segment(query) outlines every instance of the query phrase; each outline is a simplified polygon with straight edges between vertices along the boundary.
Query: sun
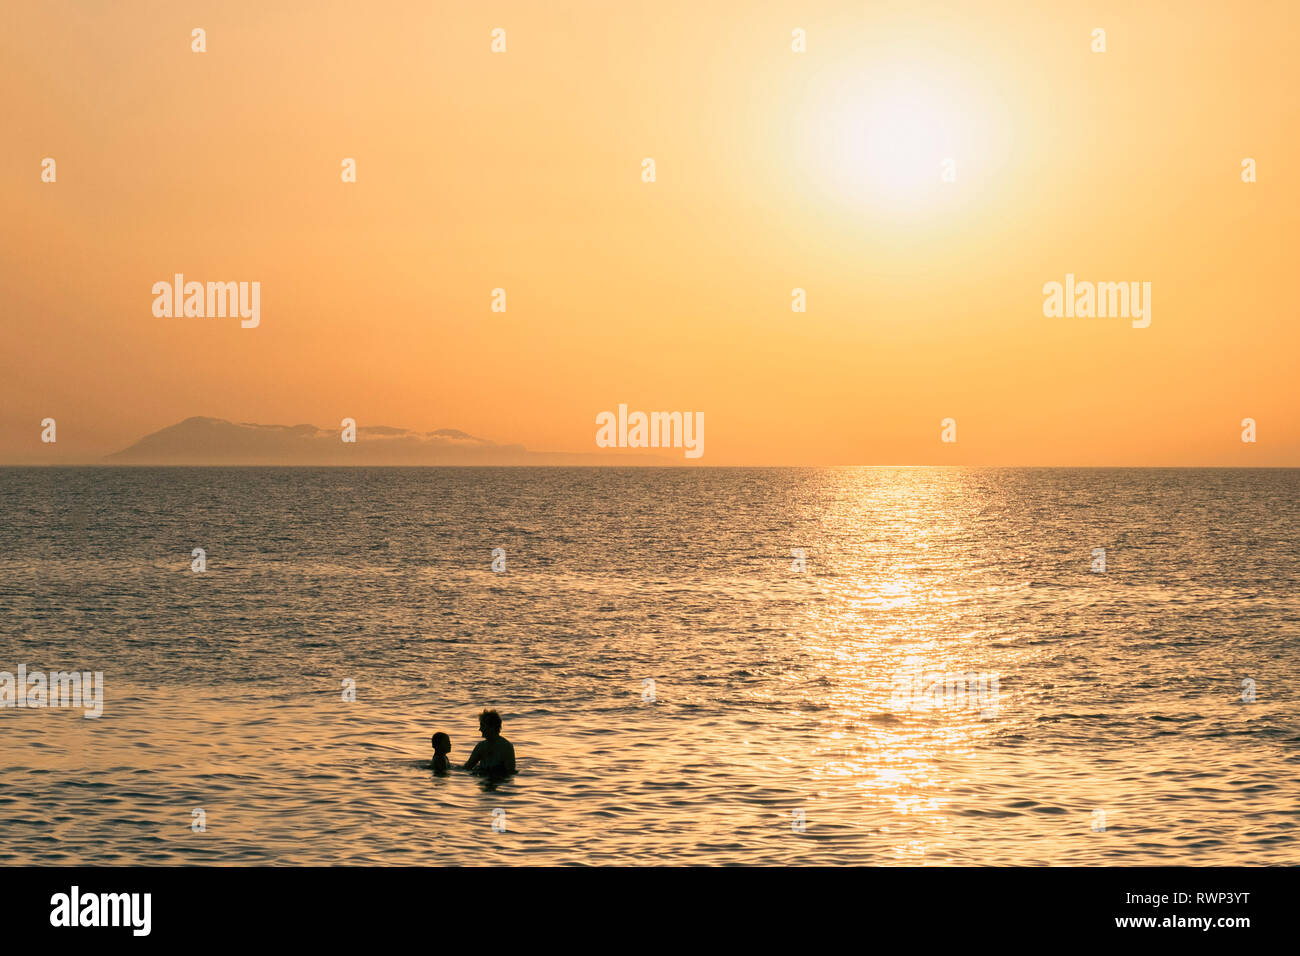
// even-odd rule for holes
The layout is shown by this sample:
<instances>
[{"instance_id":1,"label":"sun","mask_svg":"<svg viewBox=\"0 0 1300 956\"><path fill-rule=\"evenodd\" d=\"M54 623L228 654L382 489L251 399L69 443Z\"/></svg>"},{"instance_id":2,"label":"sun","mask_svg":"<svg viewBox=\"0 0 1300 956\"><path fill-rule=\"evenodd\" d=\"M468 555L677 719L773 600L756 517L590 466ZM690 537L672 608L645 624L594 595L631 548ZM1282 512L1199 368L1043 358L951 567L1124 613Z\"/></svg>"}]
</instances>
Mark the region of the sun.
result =
<instances>
[{"instance_id":1,"label":"sun","mask_svg":"<svg viewBox=\"0 0 1300 956\"><path fill-rule=\"evenodd\" d=\"M943 103L923 88L901 82L856 91L826 111L822 121L822 153L827 174L839 188L860 198L874 198L887 201L914 201L934 193L941 185L945 162L954 164L953 131Z\"/></svg>"},{"instance_id":2,"label":"sun","mask_svg":"<svg viewBox=\"0 0 1300 956\"><path fill-rule=\"evenodd\" d=\"M856 74L846 73L826 77L809 92L797 134L801 141L801 170L810 186L840 204L901 208L923 208L941 199L946 189L956 182L976 126L961 88L952 86L946 77L917 68L901 69L897 67Z\"/></svg>"}]
</instances>

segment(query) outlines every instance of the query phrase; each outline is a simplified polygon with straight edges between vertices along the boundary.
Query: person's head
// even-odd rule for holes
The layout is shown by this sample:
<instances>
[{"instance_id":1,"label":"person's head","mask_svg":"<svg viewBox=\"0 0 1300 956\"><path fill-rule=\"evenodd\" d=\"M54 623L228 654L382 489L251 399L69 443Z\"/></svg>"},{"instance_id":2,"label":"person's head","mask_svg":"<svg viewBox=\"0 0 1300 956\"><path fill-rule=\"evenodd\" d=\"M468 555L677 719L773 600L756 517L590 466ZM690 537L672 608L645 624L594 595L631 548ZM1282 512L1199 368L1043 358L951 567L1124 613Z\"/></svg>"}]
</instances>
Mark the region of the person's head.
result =
<instances>
[{"instance_id":1,"label":"person's head","mask_svg":"<svg viewBox=\"0 0 1300 956\"><path fill-rule=\"evenodd\" d=\"M485 738L490 739L500 735L502 724L502 718L496 710L484 709L479 716L479 724L481 735Z\"/></svg>"},{"instance_id":2,"label":"person's head","mask_svg":"<svg viewBox=\"0 0 1300 956\"><path fill-rule=\"evenodd\" d=\"M449 737L446 733L440 732L433 734L431 739L432 747L435 753L442 754L448 753L451 749L451 745Z\"/></svg>"}]
</instances>

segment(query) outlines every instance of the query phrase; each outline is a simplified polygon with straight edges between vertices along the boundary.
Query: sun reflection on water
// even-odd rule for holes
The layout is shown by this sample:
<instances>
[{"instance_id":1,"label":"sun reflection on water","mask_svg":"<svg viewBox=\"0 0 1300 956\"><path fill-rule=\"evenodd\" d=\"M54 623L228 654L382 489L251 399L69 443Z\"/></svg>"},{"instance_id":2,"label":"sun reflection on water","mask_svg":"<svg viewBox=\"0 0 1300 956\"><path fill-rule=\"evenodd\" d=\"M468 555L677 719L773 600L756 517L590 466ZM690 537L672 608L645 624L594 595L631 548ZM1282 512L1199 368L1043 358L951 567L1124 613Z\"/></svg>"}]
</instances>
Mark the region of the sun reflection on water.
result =
<instances>
[{"instance_id":1,"label":"sun reflection on water","mask_svg":"<svg viewBox=\"0 0 1300 956\"><path fill-rule=\"evenodd\" d=\"M925 495L913 486L915 474L884 481L878 472L870 485L842 497L836 524L844 533L845 547L826 557L835 571L825 582L820 612L810 623L809 651L829 686L820 701L826 706L822 740L815 750L814 774L850 788L862 805L862 818L878 825L878 832L889 839L894 857L920 858L940 847L949 828L946 812L951 804L951 762L973 753L988 729L966 698L899 699L899 687L925 686L925 675L950 676L978 669L978 631L953 627L951 606L958 596L947 589L960 570L937 546L943 536L959 534L973 503L958 477L930 474ZM845 480L862 481L862 475L844 475Z\"/></svg>"}]
</instances>

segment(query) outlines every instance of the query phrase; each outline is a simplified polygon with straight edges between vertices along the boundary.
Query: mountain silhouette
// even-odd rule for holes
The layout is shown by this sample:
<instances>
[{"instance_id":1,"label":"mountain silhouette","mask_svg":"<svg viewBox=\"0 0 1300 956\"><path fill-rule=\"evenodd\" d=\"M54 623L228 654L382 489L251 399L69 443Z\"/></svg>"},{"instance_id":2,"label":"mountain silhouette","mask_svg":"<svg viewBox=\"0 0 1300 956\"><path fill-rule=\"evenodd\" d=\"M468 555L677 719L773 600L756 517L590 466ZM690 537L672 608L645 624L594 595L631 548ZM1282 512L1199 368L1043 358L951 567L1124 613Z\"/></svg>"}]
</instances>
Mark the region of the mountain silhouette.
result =
<instances>
[{"instance_id":1,"label":"mountain silhouette","mask_svg":"<svg viewBox=\"0 0 1300 956\"><path fill-rule=\"evenodd\" d=\"M218 418L195 416L150 434L129 447L106 457L108 463L123 465L287 465L310 466L343 465L384 466L491 465L676 465L671 459L641 454L579 454L532 452L520 445L501 445L452 428L422 432L382 425L357 427L355 444L341 441L341 429L326 429L306 424L289 426L233 422Z\"/></svg>"}]
</instances>

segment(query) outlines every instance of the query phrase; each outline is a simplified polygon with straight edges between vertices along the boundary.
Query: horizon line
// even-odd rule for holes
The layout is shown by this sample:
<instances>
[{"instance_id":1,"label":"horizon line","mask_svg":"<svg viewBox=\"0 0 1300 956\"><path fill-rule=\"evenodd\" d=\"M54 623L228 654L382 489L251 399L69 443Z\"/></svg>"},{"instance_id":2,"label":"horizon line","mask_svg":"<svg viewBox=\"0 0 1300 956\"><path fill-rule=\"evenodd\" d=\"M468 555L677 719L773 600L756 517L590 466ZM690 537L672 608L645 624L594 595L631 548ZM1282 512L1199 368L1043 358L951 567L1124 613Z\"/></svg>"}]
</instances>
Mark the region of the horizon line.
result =
<instances>
[{"instance_id":1,"label":"horizon line","mask_svg":"<svg viewBox=\"0 0 1300 956\"><path fill-rule=\"evenodd\" d=\"M245 468L252 469L477 469L579 469L596 470L614 468L645 470L760 469L907 468L992 469L1153 470L1300 470L1300 465L1237 465L1215 464L1180 465L1140 464L1121 465L1089 464L996 464L912 463L766 464L730 464L726 465L682 464L600 464L578 465L551 464L337 464L159 463L128 463L76 462L46 463L0 463L0 469L96 468L113 469Z\"/></svg>"}]
</instances>

